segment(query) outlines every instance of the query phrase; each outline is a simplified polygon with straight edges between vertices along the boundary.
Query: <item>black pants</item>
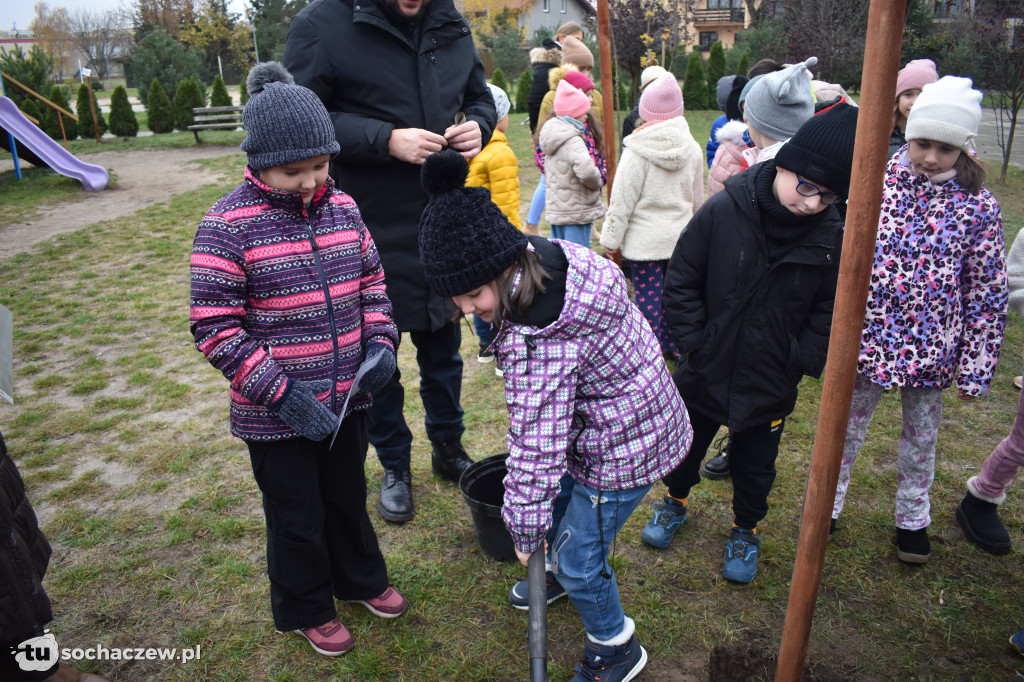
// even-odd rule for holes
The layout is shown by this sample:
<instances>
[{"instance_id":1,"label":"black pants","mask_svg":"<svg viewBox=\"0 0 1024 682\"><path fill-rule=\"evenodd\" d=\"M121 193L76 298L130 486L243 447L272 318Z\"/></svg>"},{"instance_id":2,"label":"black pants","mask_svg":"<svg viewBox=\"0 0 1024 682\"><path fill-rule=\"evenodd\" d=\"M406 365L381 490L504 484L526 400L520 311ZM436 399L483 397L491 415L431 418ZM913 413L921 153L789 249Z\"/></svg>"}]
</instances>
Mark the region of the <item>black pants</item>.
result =
<instances>
[{"instance_id":1,"label":"black pants","mask_svg":"<svg viewBox=\"0 0 1024 682\"><path fill-rule=\"evenodd\" d=\"M437 330L428 332L418 331L410 332L408 336L417 349L416 357L420 372L419 392L425 411L425 432L431 441L459 440L464 430L463 411L460 404L463 364L460 353L461 329L457 323L449 323ZM405 399L400 370L396 370L388 383L374 395L374 401L369 413L369 436L383 468L408 470L410 466L412 435L403 414Z\"/></svg>"},{"instance_id":2,"label":"black pants","mask_svg":"<svg viewBox=\"0 0 1024 682\"><path fill-rule=\"evenodd\" d=\"M59 651L55 650L47 652L53 654L51 666L41 671L23 671L15 657L22 643L43 634L39 632L22 636L12 636L9 641L0 641L0 682L41 682L56 673L59 665L59 661L56 656ZM10 632L4 635L9 636Z\"/></svg>"},{"instance_id":3,"label":"black pants","mask_svg":"<svg viewBox=\"0 0 1024 682\"><path fill-rule=\"evenodd\" d=\"M729 452L729 469L733 486L734 523L739 527L753 529L768 514L767 500L776 476L775 463L784 426L784 419L731 433ZM668 487L670 496L681 498L687 497L692 487L700 482L700 466L721 424L694 411L690 411L689 416L693 431L692 446L688 455L678 467L662 480Z\"/></svg>"},{"instance_id":4,"label":"black pants","mask_svg":"<svg viewBox=\"0 0 1024 682\"><path fill-rule=\"evenodd\" d=\"M345 419L333 447L328 449L330 438L320 442L299 438L269 443L247 442L255 477L262 494L267 527L267 557L274 624L279 631L288 631L322 625L336 616L334 598L345 600L367 599L382 594L388 587L387 568L366 509L367 490L363 466L368 448L364 414L356 412Z\"/></svg>"}]
</instances>

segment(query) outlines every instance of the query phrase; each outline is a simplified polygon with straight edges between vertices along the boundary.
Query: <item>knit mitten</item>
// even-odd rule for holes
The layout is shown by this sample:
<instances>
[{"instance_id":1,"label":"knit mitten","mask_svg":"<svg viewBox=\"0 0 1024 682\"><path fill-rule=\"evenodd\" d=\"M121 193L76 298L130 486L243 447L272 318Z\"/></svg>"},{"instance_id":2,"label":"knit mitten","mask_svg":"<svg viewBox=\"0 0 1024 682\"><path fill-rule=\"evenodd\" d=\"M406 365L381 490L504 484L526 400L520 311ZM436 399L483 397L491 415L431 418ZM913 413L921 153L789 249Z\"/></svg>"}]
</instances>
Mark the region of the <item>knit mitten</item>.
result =
<instances>
[{"instance_id":1,"label":"knit mitten","mask_svg":"<svg viewBox=\"0 0 1024 682\"><path fill-rule=\"evenodd\" d=\"M304 381L291 380L291 384L277 412L277 416L300 435L314 441L324 440L333 433L337 422L337 416L316 398L316 394L330 390L334 382L327 380Z\"/></svg>"},{"instance_id":2,"label":"knit mitten","mask_svg":"<svg viewBox=\"0 0 1024 682\"><path fill-rule=\"evenodd\" d=\"M378 356L377 364L366 372L359 381L359 390L371 395L383 388L393 375L397 366L395 352L388 344L378 341L370 341L367 345L365 359L361 368Z\"/></svg>"}]
</instances>

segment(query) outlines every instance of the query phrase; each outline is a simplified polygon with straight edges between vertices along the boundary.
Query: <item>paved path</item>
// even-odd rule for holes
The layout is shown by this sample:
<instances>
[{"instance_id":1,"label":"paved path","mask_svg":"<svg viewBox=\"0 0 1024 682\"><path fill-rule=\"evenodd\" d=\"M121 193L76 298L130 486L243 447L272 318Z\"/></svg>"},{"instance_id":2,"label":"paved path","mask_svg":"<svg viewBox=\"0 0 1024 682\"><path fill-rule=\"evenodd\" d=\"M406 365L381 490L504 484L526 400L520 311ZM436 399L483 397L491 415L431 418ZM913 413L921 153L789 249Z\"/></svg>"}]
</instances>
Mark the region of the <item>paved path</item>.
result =
<instances>
[{"instance_id":1,"label":"paved path","mask_svg":"<svg viewBox=\"0 0 1024 682\"><path fill-rule=\"evenodd\" d=\"M983 116L976 142L976 149L980 157L991 162L993 166L992 171L997 175L1003 159L1003 151L998 144L999 139L996 115L990 107L985 107L983 111ZM1010 162L1020 168L1024 168L1024 125L1024 120L1019 120L1011 150ZM1009 125L1007 122L1004 134L1009 135ZM1022 110L1018 119L1024 119L1024 110Z\"/></svg>"}]
</instances>

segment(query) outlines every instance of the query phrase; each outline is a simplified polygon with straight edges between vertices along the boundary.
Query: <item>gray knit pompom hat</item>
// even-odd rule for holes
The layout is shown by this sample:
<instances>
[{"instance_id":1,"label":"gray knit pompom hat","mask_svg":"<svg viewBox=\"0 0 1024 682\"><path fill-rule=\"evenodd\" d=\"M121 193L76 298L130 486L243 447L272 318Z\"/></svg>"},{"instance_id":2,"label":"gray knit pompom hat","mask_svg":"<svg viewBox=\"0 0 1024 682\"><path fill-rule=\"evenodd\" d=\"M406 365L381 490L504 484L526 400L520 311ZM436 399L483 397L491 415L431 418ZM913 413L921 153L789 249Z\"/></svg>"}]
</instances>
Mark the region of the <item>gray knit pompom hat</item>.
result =
<instances>
[{"instance_id":1,"label":"gray knit pompom hat","mask_svg":"<svg viewBox=\"0 0 1024 682\"><path fill-rule=\"evenodd\" d=\"M246 85L249 98L241 116L246 135L240 148L247 153L247 162L250 168L257 171L323 155L336 155L341 148L335 137L335 129L326 108L316 95L309 89L295 84L291 75L279 62L264 62L253 67L247 78Z\"/></svg>"}]
</instances>

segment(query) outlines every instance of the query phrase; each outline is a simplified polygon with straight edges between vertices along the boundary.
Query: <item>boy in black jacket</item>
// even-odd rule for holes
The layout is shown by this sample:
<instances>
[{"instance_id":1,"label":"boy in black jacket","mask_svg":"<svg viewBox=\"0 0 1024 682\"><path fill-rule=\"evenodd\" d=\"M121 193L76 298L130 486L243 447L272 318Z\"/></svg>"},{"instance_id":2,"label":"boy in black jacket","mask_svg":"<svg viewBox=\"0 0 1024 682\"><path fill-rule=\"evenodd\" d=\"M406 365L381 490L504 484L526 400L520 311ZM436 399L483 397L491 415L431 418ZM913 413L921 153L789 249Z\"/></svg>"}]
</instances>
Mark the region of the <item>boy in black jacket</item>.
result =
<instances>
[{"instance_id":1,"label":"boy in black jacket","mask_svg":"<svg viewBox=\"0 0 1024 682\"><path fill-rule=\"evenodd\" d=\"M643 531L643 540L652 547L665 548L686 518L689 490L700 481L699 467L721 424L729 427L734 523L726 548L722 577L735 582L750 583L756 575L760 542L756 526L766 515L785 418L793 409L802 375L820 376L826 359L844 226L836 207L848 194L857 109L844 103L806 122L772 159L735 176L695 214L680 237L667 269L664 303L674 339L684 357L673 377L687 406L694 432L692 449L681 465L664 479L668 493Z\"/></svg>"}]
</instances>

